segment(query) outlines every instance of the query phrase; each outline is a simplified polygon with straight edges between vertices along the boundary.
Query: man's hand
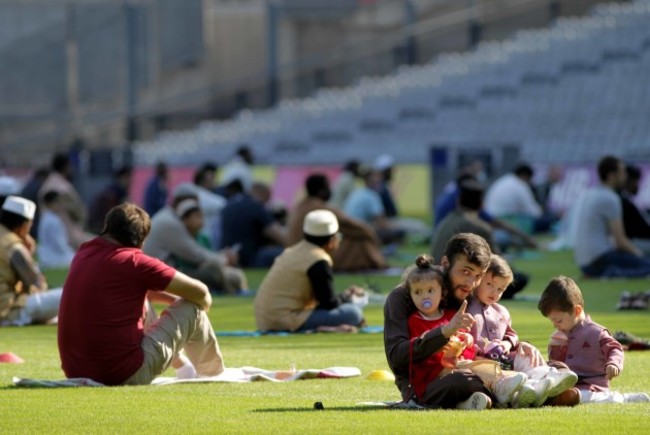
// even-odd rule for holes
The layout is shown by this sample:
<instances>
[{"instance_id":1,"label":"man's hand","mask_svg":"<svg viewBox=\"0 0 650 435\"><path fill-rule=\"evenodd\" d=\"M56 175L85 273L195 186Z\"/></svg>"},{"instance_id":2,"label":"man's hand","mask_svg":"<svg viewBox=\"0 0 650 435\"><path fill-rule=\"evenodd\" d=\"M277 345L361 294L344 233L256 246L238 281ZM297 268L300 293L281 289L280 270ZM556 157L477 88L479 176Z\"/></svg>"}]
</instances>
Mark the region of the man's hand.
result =
<instances>
[{"instance_id":1,"label":"man's hand","mask_svg":"<svg viewBox=\"0 0 650 435\"><path fill-rule=\"evenodd\" d=\"M463 329L469 330L475 322L475 320L471 314L465 312L467 305L467 300L464 300L460 307L456 313L452 318L448 324L443 326L441 331L444 336L448 338L455 334L458 330Z\"/></svg>"},{"instance_id":2,"label":"man's hand","mask_svg":"<svg viewBox=\"0 0 650 435\"><path fill-rule=\"evenodd\" d=\"M366 295L366 290L358 286L354 285L344 290L341 295L341 301L344 303L361 303ZM367 297L365 302L367 303Z\"/></svg>"},{"instance_id":3,"label":"man's hand","mask_svg":"<svg viewBox=\"0 0 650 435\"><path fill-rule=\"evenodd\" d=\"M617 377L620 373L620 371L618 367L612 364L608 364L605 369L606 375L609 380L610 380L615 377Z\"/></svg>"},{"instance_id":4,"label":"man's hand","mask_svg":"<svg viewBox=\"0 0 650 435\"><path fill-rule=\"evenodd\" d=\"M206 285L200 281L190 277L177 270L174 276L165 291L197 305L205 311L208 311L212 302L212 298Z\"/></svg>"},{"instance_id":5,"label":"man's hand","mask_svg":"<svg viewBox=\"0 0 650 435\"><path fill-rule=\"evenodd\" d=\"M223 254L226 260L226 264L230 266L237 266L239 261L239 258L238 251L230 248L225 248L220 251L221 254Z\"/></svg>"},{"instance_id":6,"label":"man's hand","mask_svg":"<svg viewBox=\"0 0 650 435\"><path fill-rule=\"evenodd\" d=\"M350 299L354 296L356 296L363 297L366 293L365 289L355 285L353 285L344 290L342 294L344 298L349 300Z\"/></svg>"},{"instance_id":7,"label":"man's hand","mask_svg":"<svg viewBox=\"0 0 650 435\"><path fill-rule=\"evenodd\" d=\"M34 254L36 247L36 243L32 236L28 233L27 232L26 236L21 238L22 242L32 256Z\"/></svg>"}]
</instances>

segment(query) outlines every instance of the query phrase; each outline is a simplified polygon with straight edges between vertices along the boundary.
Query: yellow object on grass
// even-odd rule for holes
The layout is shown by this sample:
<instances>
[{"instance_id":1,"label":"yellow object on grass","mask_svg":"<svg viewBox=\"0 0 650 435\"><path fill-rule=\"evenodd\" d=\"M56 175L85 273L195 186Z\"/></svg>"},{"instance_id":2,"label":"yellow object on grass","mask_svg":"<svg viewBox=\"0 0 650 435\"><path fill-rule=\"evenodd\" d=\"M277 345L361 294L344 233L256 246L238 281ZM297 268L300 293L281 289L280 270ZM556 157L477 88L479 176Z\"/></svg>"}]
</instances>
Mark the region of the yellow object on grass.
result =
<instances>
[{"instance_id":1,"label":"yellow object on grass","mask_svg":"<svg viewBox=\"0 0 650 435\"><path fill-rule=\"evenodd\" d=\"M394 381L395 377L390 371L386 370L372 370L366 377L367 380L390 381Z\"/></svg>"}]
</instances>

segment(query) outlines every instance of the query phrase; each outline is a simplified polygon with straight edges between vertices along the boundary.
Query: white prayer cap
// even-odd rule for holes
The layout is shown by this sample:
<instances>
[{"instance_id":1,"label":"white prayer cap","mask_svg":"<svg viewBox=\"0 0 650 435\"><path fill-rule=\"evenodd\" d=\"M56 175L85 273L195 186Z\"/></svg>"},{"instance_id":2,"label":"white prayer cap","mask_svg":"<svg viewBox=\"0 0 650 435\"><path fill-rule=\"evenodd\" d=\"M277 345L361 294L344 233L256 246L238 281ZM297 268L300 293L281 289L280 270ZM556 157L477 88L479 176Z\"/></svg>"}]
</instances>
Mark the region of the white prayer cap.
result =
<instances>
[{"instance_id":1,"label":"white prayer cap","mask_svg":"<svg viewBox=\"0 0 650 435\"><path fill-rule=\"evenodd\" d=\"M198 192L196 186L191 183L186 182L178 185L174 190L172 196L173 198L177 198L185 196L197 196Z\"/></svg>"},{"instance_id":2,"label":"white prayer cap","mask_svg":"<svg viewBox=\"0 0 650 435\"><path fill-rule=\"evenodd\" d=\"M394 162L394 158L387 154L383 154L378 156L375 160L374 165L374 169L381 171L382 171L389 168L393 166Z\"/></svg>"},{"instance_id":3,"label":"white prayer cap","mask_svg":"<svg viewBox=\"0 0 650 435\"><path fill-rule=\"evenodd\" d=\"M8 196L5 200L2 206L2 210L10 212L23 217L29 220L33 220L35 214L36 206L34 202L30 200L21 197L15 196Z\"/></svg>"},{"instance_id":4,"label":"white prayer cap","mask_svg":"<svg viewBox=\"0 0 650 435\"><path fill-rule=\"evenodd\" d=\"M183 218L187 213L191 211L200 209L199 202L193 199L187 199L182 201L177 205L175 210L176 214L179 218Z\"/></svg>"},{"instance_id":5,"label":"white prayer cap","mask_svg":"<svg viewBox=\"0 0 650 435\"><path fill-rule=\"evenodd\" d=\"M328 210L321 209L319 210L315 210L310 212L305 216L303 226L303 232L308 235L320 237L331 236L337 233L339 228L338 222L335 214Z\"/></svg>"}]
</instances>

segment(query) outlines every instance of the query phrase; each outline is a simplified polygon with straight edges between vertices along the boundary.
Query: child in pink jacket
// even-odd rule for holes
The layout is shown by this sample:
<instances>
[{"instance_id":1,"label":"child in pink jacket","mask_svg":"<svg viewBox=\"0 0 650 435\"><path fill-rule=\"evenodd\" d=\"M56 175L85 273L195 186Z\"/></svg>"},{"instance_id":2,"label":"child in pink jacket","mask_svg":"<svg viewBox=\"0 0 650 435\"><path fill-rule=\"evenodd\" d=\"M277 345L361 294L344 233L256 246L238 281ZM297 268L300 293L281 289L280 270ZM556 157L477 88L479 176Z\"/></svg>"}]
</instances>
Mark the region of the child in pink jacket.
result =
<instances>
[{"instance_id":1,"label":"child in pink jacket","mask_svg":"<svg viewBox=\"0 0 650 435\"><path fill-rule=\"evenodd\" d=\"M580 377L577 386L580 390L580 403L615 403L650 402L650 397L645 393L620 393L609 390L610 380L619 375L623 371L624 355L622 347L606 328L592 321L584 309L584 299L578 286L570 277L558 276L550 281L543 293L538 306L541 313L550 320L558 330L553 334L549 352L549 360L557 360L565 363Z\"/></svg>"},{"instance_id":2,"label":"child in pink jacket","mask_svg":"<svg viewBox=\"0 0 650 435\"><path fill-rule=\"evenodd\" d=\"M539 351L531 344L519 341L518 335L512 327L511 317L506 307L498 303L504 291L513 281L513 273L510 267L502 257L493 254L487 271L480 284L475 290L468 306L468 312L473 315L476 322L470 332L474 338L478 350L477 357L496 359L508 368L527 375L528 379L514 402L515 407L538 407L544 405L548 397L555 397L565 392L575 384L578 378L576 374L568 370L561 371L547 365ZM570 405L578 403L577 390L573 395L573 403L562 403Z\"/></svg>"}]
</instances>

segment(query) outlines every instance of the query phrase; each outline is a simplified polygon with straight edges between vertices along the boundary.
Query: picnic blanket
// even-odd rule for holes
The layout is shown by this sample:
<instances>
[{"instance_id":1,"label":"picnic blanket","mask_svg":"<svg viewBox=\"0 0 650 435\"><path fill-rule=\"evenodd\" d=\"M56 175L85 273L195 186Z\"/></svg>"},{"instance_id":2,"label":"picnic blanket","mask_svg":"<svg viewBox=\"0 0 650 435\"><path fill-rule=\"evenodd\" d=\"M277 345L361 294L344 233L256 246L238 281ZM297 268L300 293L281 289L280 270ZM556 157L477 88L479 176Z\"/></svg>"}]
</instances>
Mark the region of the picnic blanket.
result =
<instances>
[{"instance_id":1,"label":"picnic blanket","mask_svg":"<svg viewBox=\"0 0 650 435\"><path fill-rule=\"evenodd\" d=\"M426 408L411 399L407 401L386 401L372 402L374 401L360 402L355 404L356 407L367 408L385 409L404 410L427 410L430 408Z\"/></svg>"},{"instance_id":2,"label":"picnic blanket","mask_svg":"<svg viewBox=\"0 0 650 435\"><path fill-rule=\"evenodd\" d=\"M222 374L212 377L204 377L188 379L180 379L172 377L159 377L153 380L152 385L167 385L183 383L200 383L219 382L242 383L259 381L284 382L312 379L335 379L361 376L360 370L355 367L333 367L322 369L308 369L292 371L275 371L252 367L242 367L240 368L226 368ZM75 378L60 380L42 380L13 377L13 384L18 387L49 387L53 388L60 387L100 387L105 385L88 378Z\"/></svg>"},{"instance_id":3,"label":"picnic blanket","mask_svg":"<svg viewBox=\"0 0 650 435\"><path fill-rule=\"evenodd\" d=\"M263 332L256 330L233 330L231 331L215 331L216 337L249 337L272 336L280 336L282 337L294 335L320 333L331 333L321 331L311 330L299 332L279 331L273 331ZM370 334L383 333L383 326L367 326L359 328L358 332L361 333Z\"/></svg>"}]
</instances>

